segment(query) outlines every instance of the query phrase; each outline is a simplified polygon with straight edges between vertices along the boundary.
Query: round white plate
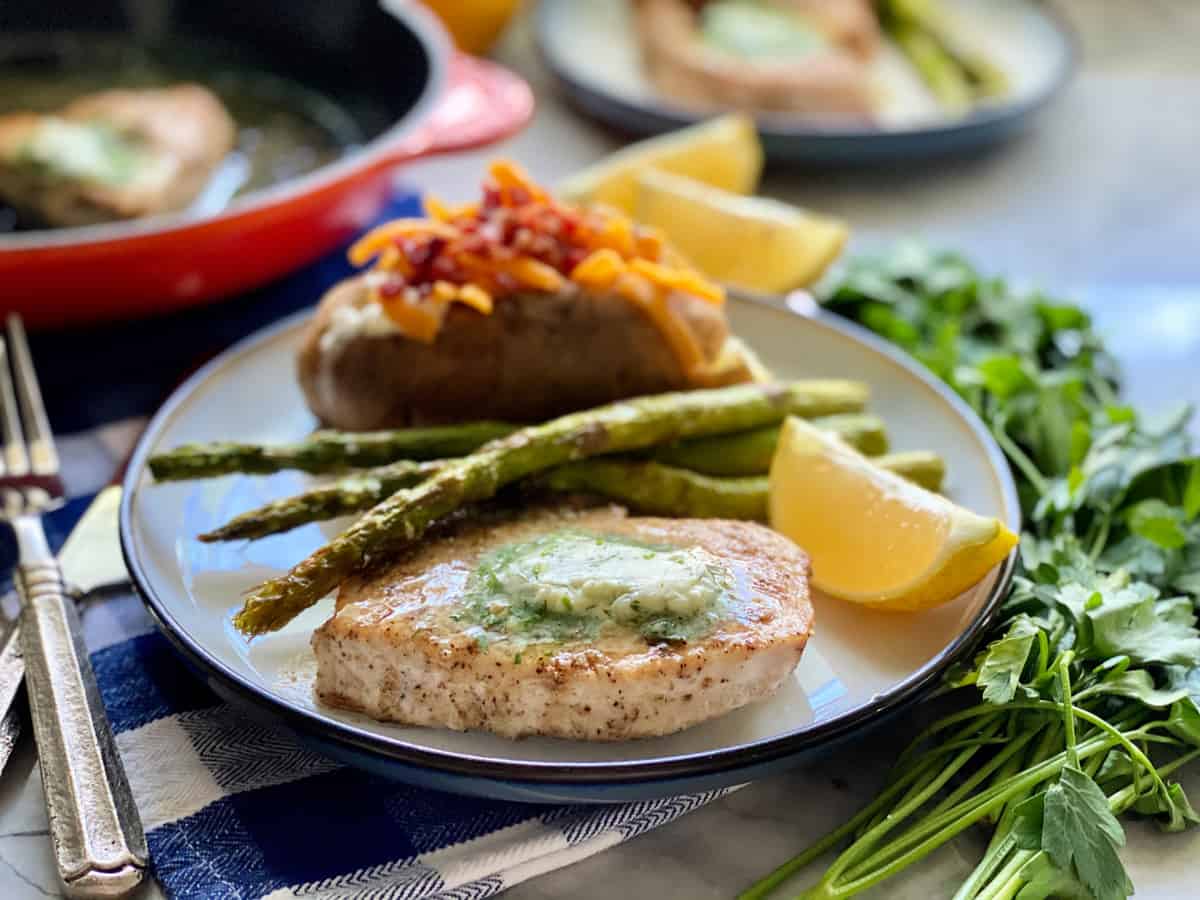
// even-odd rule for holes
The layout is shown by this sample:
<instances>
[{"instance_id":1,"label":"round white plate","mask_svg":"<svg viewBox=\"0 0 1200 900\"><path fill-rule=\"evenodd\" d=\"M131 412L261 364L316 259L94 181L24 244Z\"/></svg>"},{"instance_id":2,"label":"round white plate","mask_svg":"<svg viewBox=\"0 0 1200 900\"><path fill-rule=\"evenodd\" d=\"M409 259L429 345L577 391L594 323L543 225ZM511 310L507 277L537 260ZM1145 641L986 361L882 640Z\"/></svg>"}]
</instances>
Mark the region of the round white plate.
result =
<instances>
[{"instance_id":1,"label":"round white plate","mask_svg":"<svg viewBox=\"0 0 1200 900\"><path fill-rule=\"evenodd\" d=\"M131 574L164 632L220 693L282 719L329 751L379 771L449 789L537 799L622 799L739 782L823 746L896 710L938 680L941 671L970 649L996 605L1010 571L1003 566L962 597L939 610L911 615L881 614L816 596L816 631L796 672L775 697L673 736L632 742L597 744L550 739L505 740L487 734L400 726L317 704L311 690L315 667L308 636L333 610L330 597L277 633L247 643L229 622L244 590L285 570L328 539L328 526L313 525L253 543L209 545L193 538L242 511L302 489L307 477L289 472L267 477L232 476L201 482L154 484L144 465L149 454L187 442L223 440L274 442L298 439L315 427L294 377L294 356L304 321L293 318L232 348L182 386L151 423L130 466L122 508L122 541ZM1019 526L1015 487L1003 457L977 418L942 385L892 347L830 315L807 315L752 301L730 300L732 325L779 377L842 376L863 380L873 388L871 408L885 419L895 449L929 449L942 454L948 465L947 493L969 508Z\"/></svg>"}]
</instances>

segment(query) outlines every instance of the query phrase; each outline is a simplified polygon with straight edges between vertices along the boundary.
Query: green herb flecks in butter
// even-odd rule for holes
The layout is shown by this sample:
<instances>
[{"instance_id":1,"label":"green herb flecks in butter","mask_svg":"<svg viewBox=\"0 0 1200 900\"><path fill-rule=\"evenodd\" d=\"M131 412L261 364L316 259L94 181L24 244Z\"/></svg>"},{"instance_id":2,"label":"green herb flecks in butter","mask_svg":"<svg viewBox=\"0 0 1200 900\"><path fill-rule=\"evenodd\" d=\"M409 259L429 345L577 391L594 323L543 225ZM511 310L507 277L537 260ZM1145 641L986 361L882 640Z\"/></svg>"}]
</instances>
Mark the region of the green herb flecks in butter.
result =
<instances>
[{"instance_id":1,"label":"green herb flecks in butter","mask_svg":"<svg viewBox=\"0 0 1200 900\"><path fill-rule=\"evenodd\" d=\"M826 43L821 33L798 16L787 11L749 2L719 2L706 4L701 11L700 32L704 41L710 46L725 53L747 59L759 59L803 56L822 49Z\"/></svg>"},{"instance_id":2,"label":"green herb flecks in butter","mask_svg":"<svg viewBox=\"0 0 1200 900\"><path fill-rule=\"evenodd\" d=\"M122 186L141 176L151 160L145 152L106 124L98 122L78 122L47 116L22 148L19 160L26 165L39 167L55 177L84 180Z\"/></svg>"},{"instance_id":3,"label":"green herb flecks in butter","mask_svg":"<svg viewBox=\"0 0 1200 900\"><path fill-rule=\"evenodd\" d=\"M467 617L489 633L510 636L530 643L596 639L603 630L614 626L636 629L649 642L679 642L697 638L710 630L733 587L732 575L713 557L701 549L647 544L620 536L563 530L499 548L483 558L469 579L466 593Z\"/></svg>"}]
</instances>

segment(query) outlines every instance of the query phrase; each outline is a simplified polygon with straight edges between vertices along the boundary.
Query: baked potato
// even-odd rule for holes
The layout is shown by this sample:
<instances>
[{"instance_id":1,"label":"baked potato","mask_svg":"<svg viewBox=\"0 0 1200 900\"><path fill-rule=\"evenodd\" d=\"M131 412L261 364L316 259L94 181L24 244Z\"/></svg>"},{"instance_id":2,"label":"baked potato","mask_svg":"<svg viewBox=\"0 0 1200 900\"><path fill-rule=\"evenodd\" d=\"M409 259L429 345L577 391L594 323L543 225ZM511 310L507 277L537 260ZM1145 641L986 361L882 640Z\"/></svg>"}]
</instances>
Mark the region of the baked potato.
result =
<instances>
[{"instance_id":1,"label":"baked potato","mask_svg":"<svg viewBox=\"0 0 1200 900\"><path fill-rule=\"evenodd\" d=\"M753 379L755 363L730 333L722 309L679 291L668 300L697 338L708 365L687 373L653 322L623 298L570 286L554 294L518 293L498 300L490 316L461 305L450 307L436 341L429 344L359 323L372 302L365 275L335 285L324 297L305 334L298 360L299 379L311 411L326 425L351 431L482 419L529 423L631 396L698 387L719 386ZM358 326L344 327L352 316Z\"/></svg>"},{"instance_id":2,"label":"baked potato","mask_svg":"<svg viewBox=\"0 0 1200 900\"><path fill-rule=\"evenodd\" d=\"M508 162L494 165L481 202L455 211L428 200L433 213L425 220L403 220L376 228L351 248L352 262L374 261L373 267L333 287L321 301L298 353L298 378L311 409L325 425L352 431L483 419L530 423L632 396L748 381L763 375L750 353L731 337L720 289L689 268L654 230L638 227L614 210L574 208L558 202Z\"/></svg>"}]
</instances>

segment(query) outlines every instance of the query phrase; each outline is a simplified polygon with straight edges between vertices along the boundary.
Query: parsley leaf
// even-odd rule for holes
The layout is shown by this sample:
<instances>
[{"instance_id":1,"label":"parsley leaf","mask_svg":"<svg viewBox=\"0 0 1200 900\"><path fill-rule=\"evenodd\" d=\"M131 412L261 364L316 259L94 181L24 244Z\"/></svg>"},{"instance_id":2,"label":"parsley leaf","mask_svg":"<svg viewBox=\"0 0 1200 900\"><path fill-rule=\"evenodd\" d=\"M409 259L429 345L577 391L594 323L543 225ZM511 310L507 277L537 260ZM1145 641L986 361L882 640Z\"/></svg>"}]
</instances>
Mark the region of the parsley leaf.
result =
<instances>
[{"instance_id":1,"label":"parsley leaf","mask_svg":"<svg viewBox=\"0 0 1200 900\"><path fill-rule=\"evenodd\" d=\"M1163 500L1152 498L1140 502L1131 507L1126 514L1130 530L1136 535L1164 549L1178 549L1186 543L1187 535L1183 528L1186 518L1181 508L1168 506Z\"/></svg>"},{"instance_id":2,"label":"parsley leaf","mask_svg":"<svg viewBox=\"0 0 1200 900\"><path fill-rule=\"evenodd\" d=\"M1200 823L1200 817L1191 805L1182 786L1176 782L1172 782L1167 785L1167 791L1165 796L1161 790L1154 790L1138 797L1132 808L1140 814L1155 817L1160 828L1166 832L1180 832Z\"/></svg>"},{"instance_id":3,"label":"parsley leaf","mask_svg":"<svg viewBox=\"0 0 1200 900\"><path fill-rule=\"evenodd\" d=\"M1188 696L1187 686L1178 685L1159 688L1156 684L1150 672L1144 669L1132 669L1130 670L1109 672L1100 681L1075 695L1078 699L1095 694L1103 694L1121 696L1132 698L1151 708L1164 709Z\"/></svg>"},{"instance_id":4,"label":"parsley leaf","mask_svg":"<svg viewBox=\"0 0 1200 900\"><path fill-rule=\"evenodd\" d=\"M1195 747L1200 747L1200 710L1193 699L1189 697L1176 702L1172 705L1166 724L1167 730L1178 739Z\"/></svg>"},{"instance_id":5,"label":"parsley leaf","mask_svg":"<svg viewBox=\"0 0 1200 900\"><path fill-rule=\"evenodd\" d=\"M1041 845L1057 867L1067 871L1073 866L1078 877L1098 900L1121 900L1132 893L1132 886L1116 850L1125 844L1124 830L1111 811L1107 797L1095 782L1087 774L1069 764L1063 769L1058 781L1045 791Z\"/></svg>"},{"instance_id":6,"label":"parsley leaf","mask_svg":"<svg viewBox=\"0 0 1200 900\"><path fill-rule=\"evenodd\" d=\"M867 822L894 818L932 835L916 845L892 845L916 860L942 843L950 820L963 827L988 816L998 827L982 860L960 893L964 896L1116 900L1132 889L1117 853L1125 838L1115 815L1128 811L1155 817L1162 828L1177 831L1200 823L1182 788L1165 778L1200 741L1200 636L1194 620L1200 605L1200 459L1193 454L1186 407L1155 423L1121 401L1117 367L1082 309L983 275L957 254L906 245L882 257L851 259L816 288L827 307L897 343L949 384L985 421L1013 468L1026 525L1021 538L1021 567L987 637L989 642L970 664L946 674L945 690L974 685L986 702L950 714L925 730L902 756L895 779L915 777L906 797L949 784L955 800L903 814L904 802L885 792L872 805ZM863 837L850 843L815 892L837 897L854 891L854 879L895 875L898 867L868 825ZM1024 775L1053 757L1070 762L1031 798ZM1098 743L1110 730L1121 733L1138 751ZM976 802L984 789L1006 802L983 811ZM1067 693L1089 718L1062 714ZM1028 852L1014 872L1013 844Z\"/></svg>"},{"instance_id":7,"label":"parsley leaf","mask_svg":"<svg viewBox=\"0 0 1200 900\"><path fill-rule=\"evenodd\" d=\"M976 682L981 688L984 702L1002 704L1013 700L1030 652L1039 633L1038 627L1026 616L1017 616L1006 635L989 646L978 669Z\"/></svg>"},{"instance_id":8,"label":"parsley leaf","mask_svg":"<svg viewBox=\"0 0 1200 900\"><path fill-rule=\"evenodd\" d=\"M1136 582L1124 587L1115 587L1112 577L1098 587L1090 587L1075 583L1067 585L1058 593L1058 601L1070 610L1076 620L1080 632L1079 649L1090 658L1101 660L1125 654L1138 664L1151 662L1187 664L1200 660L1200 633L1194 628L1194 618L1189 611L1181 617L1179 605L1172 600L1156 601L1158 591L1144 582Z\"/></svg>"}]
</instances>

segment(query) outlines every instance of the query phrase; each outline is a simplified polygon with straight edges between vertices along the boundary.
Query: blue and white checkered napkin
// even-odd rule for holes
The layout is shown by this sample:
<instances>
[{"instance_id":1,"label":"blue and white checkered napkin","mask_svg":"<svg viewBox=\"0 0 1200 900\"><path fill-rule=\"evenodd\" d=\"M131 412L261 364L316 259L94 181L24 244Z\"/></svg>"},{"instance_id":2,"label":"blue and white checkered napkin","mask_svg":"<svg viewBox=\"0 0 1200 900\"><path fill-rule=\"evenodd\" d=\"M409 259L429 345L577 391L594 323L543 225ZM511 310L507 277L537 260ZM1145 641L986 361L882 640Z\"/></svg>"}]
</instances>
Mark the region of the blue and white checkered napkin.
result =
<instances>
[{"instance_id":1,"label":"blue and white checkered napkin","mask_svg":"<svg viewBox=\"0 0 1200 900\"><path fill-rule=\"evenodd\" d=\"M617 806L537 806L460 797L387 781L339 765L245 718L221 703L175 655L132 594L88 605L82 616L100 687L147 831L157 875L170 897L226 900L263 897L366 898L483 898L537 875L571 863L665 823L715 798L710 794ZM64 478L74 499L47 520L48 537L57 546L127 454L146 419L187 367L259 327L305 306L348 271L343 253L334 253L291 277L231 302L125 327L34 335L34 354L64 464ZM6 534L0 534L0 579L8 574L15 554ZM417 199L400 195L384 217L417 213Z\"/></svg>"},{"instance_id":2,"label":"blue and white checkered napkin","mask_svg":"<svg viewBox=\"0 0 1200 900\"><path fill-rule=\"evenodd\" d=\"M172 898L373 898L484 898L537 875L570 864L672 820L714 799L720 792L639 803L602 806L533 805L463 797L388 781L338 764L249 719L220 701L182 662L155 628L137 598L131 594L89 603L83 611L84 628L101 691L147 832L156 874ZM88 501L81 497L54 516L51 540L59 544Z\"/></svg>"}]
</instances>

